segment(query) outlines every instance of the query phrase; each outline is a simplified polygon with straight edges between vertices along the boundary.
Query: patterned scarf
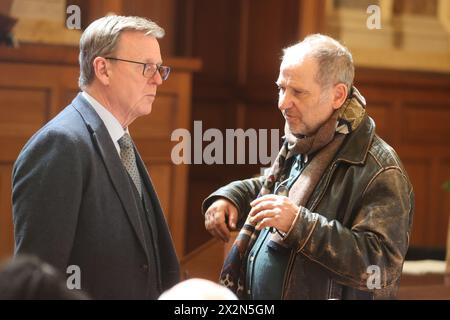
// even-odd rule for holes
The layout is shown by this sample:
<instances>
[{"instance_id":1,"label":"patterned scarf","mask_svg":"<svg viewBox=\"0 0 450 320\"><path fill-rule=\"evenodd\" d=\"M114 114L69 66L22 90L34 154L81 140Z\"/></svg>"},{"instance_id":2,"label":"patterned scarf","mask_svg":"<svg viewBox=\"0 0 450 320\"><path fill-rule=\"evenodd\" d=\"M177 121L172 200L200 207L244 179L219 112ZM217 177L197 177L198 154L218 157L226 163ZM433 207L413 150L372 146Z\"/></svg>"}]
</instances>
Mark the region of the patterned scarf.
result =
<instances>
[{"instance_id":1,"label":"patterned scarf","mask_svg":"<svg viewBox=\"0 0 450 320\"><path fill-rule=\"evenodd\" d=\"M302 154L307 158L310 154L315 154L314 158L301 174L299 180L303 181L298 189L298 180L290 191L285 188L279 188L278 195L288 196L299 205L305 205L321 176L342 143L346 135L352 132L359 126L365 114L365 107L366 103L364 98L355 87L352 87L349 97L340 108L335 111L326 123L324 123L314 135L306 137L296 137L285 124L285 141L266 177L258 197L269 194L274 192L275 183L284 181L289 173L287 166L291 157ZM248 219L241 229L226 258L220 276L220 283L230 289L241 299L246 298L245 282L247 257L260 233ZM275 232L271 238L282 245L282 238Z\"/></svg>"}]
</instances>

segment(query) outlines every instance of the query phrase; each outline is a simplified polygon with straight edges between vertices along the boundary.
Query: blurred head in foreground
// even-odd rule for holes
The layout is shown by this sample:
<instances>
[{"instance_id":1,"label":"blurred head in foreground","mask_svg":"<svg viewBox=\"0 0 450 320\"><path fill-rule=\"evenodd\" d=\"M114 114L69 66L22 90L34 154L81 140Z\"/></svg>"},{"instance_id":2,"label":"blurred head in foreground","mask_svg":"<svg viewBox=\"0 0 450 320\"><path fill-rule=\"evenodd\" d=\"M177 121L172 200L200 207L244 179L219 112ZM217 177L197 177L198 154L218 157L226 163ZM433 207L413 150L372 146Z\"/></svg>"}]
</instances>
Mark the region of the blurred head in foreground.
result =
<instances>
[{"instance_id":1,"label":"blurred head in foreground","mask_svg":"<svg viewBox=\"0 0 450 320\"><path fill-rule=\"evenodd\" d=\"M50 265L33 256L20 256L5 263L0 266L0 300L83 300L88 298L85 294L78 290L69 290L66 285L66 281L63 276L59 273Z\"/></svg>"},{"instance_id":2,"label":"blurred head in foreground","mask_svg":"<svg viewBox=\"0 0 450 320\"><path fill-rule=\"evenodd\" d=\"M159 298L159 300L237 300L236 295L226 288L214 282L208 280L195 278L181 282L162 294Z\"/></svg>"}]
</instances>

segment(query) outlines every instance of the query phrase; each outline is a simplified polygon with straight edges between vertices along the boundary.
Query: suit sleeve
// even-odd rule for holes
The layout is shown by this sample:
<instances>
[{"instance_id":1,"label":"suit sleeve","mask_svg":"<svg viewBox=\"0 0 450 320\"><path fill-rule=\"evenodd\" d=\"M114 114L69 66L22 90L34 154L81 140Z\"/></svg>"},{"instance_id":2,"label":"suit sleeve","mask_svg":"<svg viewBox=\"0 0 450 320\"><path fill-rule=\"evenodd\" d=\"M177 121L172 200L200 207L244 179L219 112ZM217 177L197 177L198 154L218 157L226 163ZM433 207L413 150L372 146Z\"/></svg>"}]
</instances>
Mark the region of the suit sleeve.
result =
<instances>
[{"instance_id":1,"label":"suit sleeve","mask_svg":"<svg viewBox=\"0 0 450 320\"><path fill-rule=\"evenodd\" d=\"M65 273L67 266L75 235L82 195L83 177L80 147L77 139L59 131L55 130L41 133L24 147L15 164L13 171L13 188L12 192L14 231L15 235L15 254L30 254L35 255L54 266Z\"/></svg>"}]
</instances>

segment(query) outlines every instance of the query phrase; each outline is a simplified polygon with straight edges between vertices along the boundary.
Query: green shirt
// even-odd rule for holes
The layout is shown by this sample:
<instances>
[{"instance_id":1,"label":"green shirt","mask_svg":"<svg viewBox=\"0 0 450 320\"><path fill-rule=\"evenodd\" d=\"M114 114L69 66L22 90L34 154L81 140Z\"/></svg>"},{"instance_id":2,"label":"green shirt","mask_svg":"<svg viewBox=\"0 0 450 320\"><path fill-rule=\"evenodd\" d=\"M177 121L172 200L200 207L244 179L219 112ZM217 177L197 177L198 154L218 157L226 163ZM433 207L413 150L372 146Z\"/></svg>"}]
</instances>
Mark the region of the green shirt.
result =
<instances>
[{"instance_id":1,"label":"green shirt","mask_svg":"<svg viewBox=\"0 0 450 320\"><path fill-rule=\"evenodd\" d=\"M285 248L270 240L271 234L268 227L260 231L260 233L248 256L247 264L246 285L248 298L256 300L277 300L281 299L284 277L290 254L291 249ZM289 190L304 168L304 164L301 155L297 155L293 160L289 176L289 180L284 183ZM275 191L279 186L275 185Z\"/></svg>"}]
</instances>

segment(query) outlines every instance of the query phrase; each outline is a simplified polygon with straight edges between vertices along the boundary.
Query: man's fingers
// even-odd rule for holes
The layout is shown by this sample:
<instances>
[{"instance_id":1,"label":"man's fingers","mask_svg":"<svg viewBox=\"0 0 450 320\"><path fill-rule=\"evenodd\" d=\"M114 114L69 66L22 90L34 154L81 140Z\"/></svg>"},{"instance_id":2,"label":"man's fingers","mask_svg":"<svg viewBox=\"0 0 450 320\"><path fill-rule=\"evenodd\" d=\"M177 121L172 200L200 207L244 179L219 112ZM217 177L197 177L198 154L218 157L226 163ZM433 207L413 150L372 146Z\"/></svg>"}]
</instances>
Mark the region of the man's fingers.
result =
<instances>
[{"instance_id":1,"label":"man's fingers","mask_svg":"<svg viewBox=\"0 0 450 320\"><path fill-rule=\"evenodd\" d=\"M251 218L250 217L250 222L254 224L257 223L266 218L273 218L276 214L276 212L274 210L270 209L268 210L264 210L260 212Z\"/></svg>"},{"instance_id":2,"label":"man's fingers","mask_svg":"<svg viewBox=\"0 0 450 320\"><path fill-rule=\"evenodd\" d=\"M210 210L212 211L207 211L207 215L205 221L205 227L214 237L226 242L229 240L229 231L225 223L225 215L224 211L220 210Z\"/></svg>"},{"instance_id":3,"label":"man's fingers","mask_svg":"<svg viewBox=\"0 0 450 320\"><path fill-rule=\"evenodd\" d=\"M253 206L249 213L249 216L253 216L255 215L259 212L263 210L271 209L275 208L276 204L275 204L274 200L270 199L266 199L266 200L260 202Z\"/></svg>"},{"instance_id":4,"label":"man's fingers","mask_svg":"<svg viewBox=\"0 0 450 320\"><path fill-rule=\"evenodd\" d=\"M236 229L237 220L238 218L238 214L237 209L233 206L229 206L228 209L228 223L231 229Z\"/></svg>"},{"instance_id":5,"label":"man's fingers","mask_svg":"<svg viewBox=\"0 0 450 320\"><path fill-rule=\"evenodd\" d=\"M210 233L213 228L212 219L211 215L212 217L212 212L208 210L205 214L205 226L206 230L210 231Z\"/></svg>"},{"instance_id":6,"label":"man's fingers","mask_svg":"<svg viewBox=\"0 0 450 320\"><path fill-rule=\"evenodd\" d=\"M225 233L220 230L219 225L217 225L213 222L210 221L209 223L205 223L205 226L207 230L213 237L221 240L225 242L229 241L228 240L228 238Z\"/></svg>"},{"instance_id":7,"label":"man's fingers","mask_svg":"<svg viewBox=\"0 0 450 320\"><path fill-rule=\"evenodd\" d=\"M224 221L223 222L215 225L215 230L219 236L224 242L228 242L229 241L230 233Z\"/></svg>"},{"instance_id":8,"label":"man's fingers","mask_svg":"<svg viewBox=\"0 0 450 320\"><path fill-rule=\"evenodd\" d=\"M262 230L264 228L269 227L273 227L274 225L274 221L273 217L269 217L261 220L255 227L256 230Z\"/></svg>"},{"instance_id":9,"label":"man's fingers","mask_svg":"<svg viewBox=\"0 0 450 320\"><path fill-rule=\"evenodd\" d=\"M260 203L260 202L268 200L277 200L278 196L279 198L280 196L272 194L268 194L268 195L263 196L256 199L251 202L250 205L253 207Z\"/></svg>"},{"instance_id":10,"label":"man's fingers","mask_svg":"<svg viewBox=\"0 0 450 320\"><path fill-rule=\"evenodd\" d=\"M236 207L228 200L220 199L213 204L205 213L205 228L215 237L220 239L225 242L228 242L230 238L230 229L236 229L236 226L238 218L238 211Z\"/></svg>"}]
</instances>

